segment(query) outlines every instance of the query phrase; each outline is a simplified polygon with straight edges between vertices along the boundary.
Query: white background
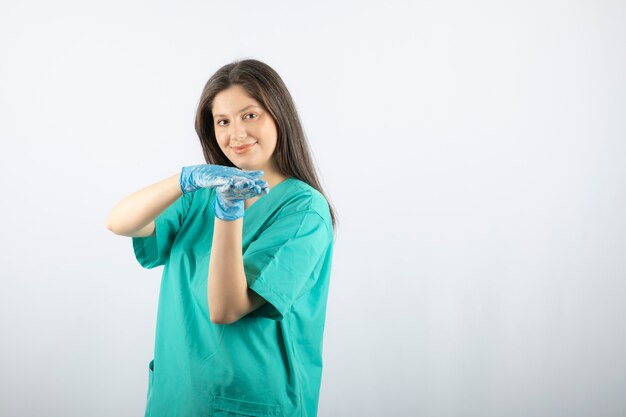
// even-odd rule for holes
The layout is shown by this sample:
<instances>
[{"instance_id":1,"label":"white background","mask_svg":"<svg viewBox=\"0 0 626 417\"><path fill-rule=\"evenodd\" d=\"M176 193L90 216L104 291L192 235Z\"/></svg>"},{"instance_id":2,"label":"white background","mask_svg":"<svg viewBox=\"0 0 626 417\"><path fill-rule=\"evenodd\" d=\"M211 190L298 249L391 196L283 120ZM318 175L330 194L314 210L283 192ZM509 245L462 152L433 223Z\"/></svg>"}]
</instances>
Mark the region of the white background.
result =
<instances>
[{"instance_id":1,"label":"white background","mask_svg":"<svg viewBox=\"0 0 626 417\"><path fill-rule=\"evenodd\" d=\"M203 85L218 68L236 59L253 58L266 62L280 74L296 101L323 183L339 216L324 341L324 366L319 417L406 416L626 416L626 117L626 4L621 1L371 2L201 1L2 2L0 9L0 175L2 198L0 309L0 416L140 416L144 411L162 267L146 271L135 261L130 238L115 235L104 227L110 209L126 195L178 172L182 166L205 162L192 124Z\"/></svg>"}]
</instances>

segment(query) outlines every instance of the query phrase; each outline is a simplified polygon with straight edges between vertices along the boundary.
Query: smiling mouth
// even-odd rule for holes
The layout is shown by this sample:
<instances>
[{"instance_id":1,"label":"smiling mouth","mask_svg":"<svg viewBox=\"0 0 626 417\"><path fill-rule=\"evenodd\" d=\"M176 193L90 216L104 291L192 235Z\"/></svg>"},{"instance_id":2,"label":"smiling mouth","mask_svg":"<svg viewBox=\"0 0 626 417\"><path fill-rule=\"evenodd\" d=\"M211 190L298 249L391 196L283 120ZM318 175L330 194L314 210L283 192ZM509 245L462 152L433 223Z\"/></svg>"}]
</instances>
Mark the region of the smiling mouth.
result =
<instances>
[{"instance_id":1,"label":"smiling mouth","mask_svg":"<svg viewBox=\"0 0 626 417\"><path fill-rule=\"evenodd\" d=\"M244 145L237 147L233 147L231 148L237 151L244 150L249 148L255 144L257 143L255 142L253 143L252 143Z\"/></svg>"},{"instance_id":2,"label":"smiling mouth","mask_svg":"<svg viewBox=\"0 0 626 417\"><path fill-rule=\"evenodd\" d=\"M255 141L254 143L245 145L238 147L232 147L234 153L239 154L244 154L250 152L251 149L255 147L256 143Z\"/></svg>"}]
</instances>

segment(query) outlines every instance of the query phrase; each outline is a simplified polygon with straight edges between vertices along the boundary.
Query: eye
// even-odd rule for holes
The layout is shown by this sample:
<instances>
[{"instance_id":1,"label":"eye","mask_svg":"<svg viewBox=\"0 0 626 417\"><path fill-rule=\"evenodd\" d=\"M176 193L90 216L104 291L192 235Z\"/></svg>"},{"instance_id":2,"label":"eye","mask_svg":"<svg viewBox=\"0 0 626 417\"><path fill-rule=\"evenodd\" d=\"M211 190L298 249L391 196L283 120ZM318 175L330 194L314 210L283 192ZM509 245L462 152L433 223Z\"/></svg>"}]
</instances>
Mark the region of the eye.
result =
<instances>
[{"instance_id":1,"label":"eye","mask_svg":"<svg viewBox=\"0 0 626 417\"><path fill-rule=\"evenodd\" d=\"M253 113L249 113L244 115L244 118L249 115L251 115L256 116L253 118L258 118L258 115ZM223 119L219 120L215 123L219 126L223 126L223 125L219 123L226 120Z\"/></svg>"}]
</instances>

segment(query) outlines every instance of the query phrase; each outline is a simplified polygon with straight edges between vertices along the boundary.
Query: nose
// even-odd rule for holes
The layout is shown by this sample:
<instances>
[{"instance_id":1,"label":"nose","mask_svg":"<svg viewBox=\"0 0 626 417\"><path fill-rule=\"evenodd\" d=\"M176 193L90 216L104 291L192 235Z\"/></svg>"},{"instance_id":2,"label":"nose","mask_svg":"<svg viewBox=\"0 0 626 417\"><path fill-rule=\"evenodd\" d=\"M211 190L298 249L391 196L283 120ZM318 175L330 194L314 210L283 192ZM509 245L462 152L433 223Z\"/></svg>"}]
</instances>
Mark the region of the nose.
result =
<instances>
[{"instance_id":1,"label":"nose","mask_svg":"<svg viewBox=\"0 0 626 417\"><path fill-rule=\"evenodd\" d=\"M242 122L236 121L231 124L232 127L231 136L235 141L240 141L238 142L244 141L247 136L246 132L245 127Z\"/></svg>"}]
</instances>

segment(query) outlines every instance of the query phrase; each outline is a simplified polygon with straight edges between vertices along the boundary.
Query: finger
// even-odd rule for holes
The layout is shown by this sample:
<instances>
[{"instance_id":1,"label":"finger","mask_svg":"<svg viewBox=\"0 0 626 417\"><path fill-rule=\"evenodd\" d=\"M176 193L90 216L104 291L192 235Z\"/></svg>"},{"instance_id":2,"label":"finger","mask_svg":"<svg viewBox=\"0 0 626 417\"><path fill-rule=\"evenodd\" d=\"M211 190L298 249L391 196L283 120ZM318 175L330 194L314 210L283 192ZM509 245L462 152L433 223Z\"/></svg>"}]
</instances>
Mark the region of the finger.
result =
<instances>
[{"instance_id":1,"label":"finger","mask_svg":"<svg viewBox=\"0 0 626 417\"><path fill-rule=\"evenodd\" d=\"M239 190L246 189L244 188L249 188L252 183L252 181L251 180L244 177L233 177L233 183L235 188Z\"/></svg>"},{"instance_id":2,"label":"finger","mask_svg":"<svg viewBox=\"0 0 626 417\"><path fill-rule=\"evenodd\" d=\"M229 184L225 184L223 185L222 185L215 187L215 190L219 193L225 194L228 190L229 186Z\"/></svg>"},{"instance_id":3,"label":"finger","mask_svg":"<svg viewBox=\"0 0 626 417\"><path fill-rule=\"evenodd\" d=\"M220 177L205 177L207 178L202 178L197 181L198 185L202 186L203 187L215 187L222 186L229 183L229 179Z\"/></svg>"}]
</instances>

